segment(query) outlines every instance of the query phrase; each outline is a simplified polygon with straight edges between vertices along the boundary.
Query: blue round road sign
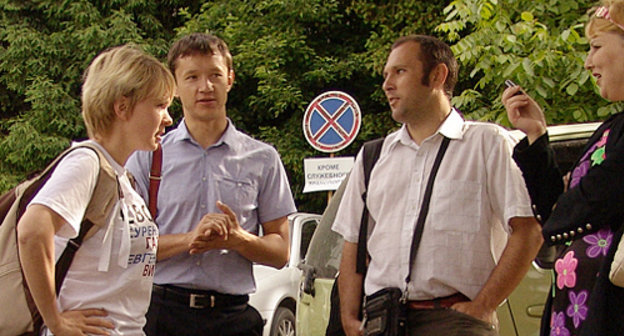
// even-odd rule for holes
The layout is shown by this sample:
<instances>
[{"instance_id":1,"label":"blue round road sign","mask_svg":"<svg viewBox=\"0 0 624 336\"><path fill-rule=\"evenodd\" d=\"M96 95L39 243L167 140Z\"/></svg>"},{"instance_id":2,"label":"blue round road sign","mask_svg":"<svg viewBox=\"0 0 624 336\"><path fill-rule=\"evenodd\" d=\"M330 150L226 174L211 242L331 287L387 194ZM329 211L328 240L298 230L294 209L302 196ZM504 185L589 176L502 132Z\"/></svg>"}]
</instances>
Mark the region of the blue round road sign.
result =
<instances>
[{"instance_id":1,"label":"blue round road sign","mask_svg":"<svg viewBox=\"0 0 624 336\"><path fill-rule=\"evenodd\" d=\"M361 116L360 109L356 101L352 97L345 93L338 91L328 91L318 96L310 103L305 112L303 120L303 131L306 139L312 147L320 151L331 153L344 149L354 140L358 133L361 125Z\"/></svg>"}]
</instances>

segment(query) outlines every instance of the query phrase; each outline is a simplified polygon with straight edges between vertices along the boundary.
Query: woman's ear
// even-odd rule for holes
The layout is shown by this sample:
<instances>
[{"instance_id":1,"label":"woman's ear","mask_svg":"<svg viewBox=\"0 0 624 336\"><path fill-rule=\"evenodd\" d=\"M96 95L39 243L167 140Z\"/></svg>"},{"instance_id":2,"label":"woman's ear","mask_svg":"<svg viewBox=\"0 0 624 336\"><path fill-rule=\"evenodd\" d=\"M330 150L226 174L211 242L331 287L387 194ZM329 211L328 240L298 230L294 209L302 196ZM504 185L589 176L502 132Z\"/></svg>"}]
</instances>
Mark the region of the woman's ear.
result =
<instances>
[{"instance_id":1,"label":"woman's ear","mask_svg":"<svg viewBox=\"0 0 624 336\"><path fill-rule=\"evenodd\" d=\"M124 96L122 96L114 102L114 111L116 116L121 120L128 120L130 117L130 102L128 98Z\"/></svg>"}]
</instances>

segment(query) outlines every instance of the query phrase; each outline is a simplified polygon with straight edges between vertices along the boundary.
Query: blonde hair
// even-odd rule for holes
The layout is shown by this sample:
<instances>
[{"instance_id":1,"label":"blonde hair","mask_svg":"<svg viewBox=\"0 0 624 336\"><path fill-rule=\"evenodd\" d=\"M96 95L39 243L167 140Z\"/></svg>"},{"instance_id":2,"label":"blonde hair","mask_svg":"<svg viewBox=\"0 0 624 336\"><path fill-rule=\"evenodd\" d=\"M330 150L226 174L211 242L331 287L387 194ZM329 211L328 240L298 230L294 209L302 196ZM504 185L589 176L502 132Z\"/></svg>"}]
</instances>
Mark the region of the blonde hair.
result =
<instances>
[{"instance_id":1,"label":"blonde hair","mask_svg":"<svg viewBox=\"0 0 624 336\"><path fill-rule=\"evenodd\" d=\"M600 15L596 15L600 7L595 7L591 10L592 12L588 23L585 28L585 33L588 38L590 38L601 32L614 32L624 36L624 31L620 26L624 25L624 0L601 0L601 6L605 7L608 11L608 18L600 17Z\"/></svg>"},{"instance_id":2,"label":"blonde hair","mask_svg":"<svg viewBox=\"0 0 624 336\"><path fill-rule=\"evenodd\" d=\"M93 138L97 135L107 134L115 118L114 103L122 97L128 97L131 111L137 103L149 97L161 97L165 96L172 100L175 89L175 81L167 67L155 58L147 54L133 45L125 45L106 50L98 55L85 71L81 97L82 105L82 113L89 137Z\"/></svg>"}]
</instances>

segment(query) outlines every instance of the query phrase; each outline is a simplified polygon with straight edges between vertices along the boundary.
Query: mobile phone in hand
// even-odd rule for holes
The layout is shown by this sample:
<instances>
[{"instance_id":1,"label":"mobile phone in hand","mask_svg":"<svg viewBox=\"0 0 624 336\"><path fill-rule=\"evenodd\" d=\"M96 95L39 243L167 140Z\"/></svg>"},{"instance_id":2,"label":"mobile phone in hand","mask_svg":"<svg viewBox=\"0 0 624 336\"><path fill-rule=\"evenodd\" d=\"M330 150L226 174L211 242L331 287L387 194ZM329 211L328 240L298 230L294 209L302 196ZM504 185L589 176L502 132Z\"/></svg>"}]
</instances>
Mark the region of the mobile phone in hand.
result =
<instances>
[{"instance_id":1,"label":"mobile phone in hand","mask_svg":"<svg viewBox=\"0 0 624 336\"><path fill-rule=\"evenodd\" d=\"M506 79L504 83L507 88L512 87L518 86L512 80ZM524 93L520 90L521 91L516 92L513 96L520 95Z\"/></svg>"}]
</instances>

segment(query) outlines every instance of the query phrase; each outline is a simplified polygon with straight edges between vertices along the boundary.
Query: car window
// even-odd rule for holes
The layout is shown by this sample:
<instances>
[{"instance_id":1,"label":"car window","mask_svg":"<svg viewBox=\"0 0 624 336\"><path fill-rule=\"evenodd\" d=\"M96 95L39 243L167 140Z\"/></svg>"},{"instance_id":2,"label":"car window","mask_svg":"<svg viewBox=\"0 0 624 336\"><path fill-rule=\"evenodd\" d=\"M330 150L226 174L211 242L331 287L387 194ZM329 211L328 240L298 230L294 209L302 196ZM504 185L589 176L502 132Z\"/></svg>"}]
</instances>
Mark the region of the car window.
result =
<instances>
[{"instance_id":1,"label":"car window","mask_svg":"<svg viewBox=\"0 0 624 336\"><path fill-rule=\"evenodd\" d=\"M559 166L561 172L564 174L568 172L576 161L580 156L585 145L588 139L575 139L573 140L556 141L551 143L553 148L556 153L556 159Z\"/></svg>"},{"instance_id":2,"label":"car window","mask_svg":"<svg viewBox=\"0 0 624 336\"><path fill-rule=\"evenodd\" d=\"M310 242L318 224L318 222L315 218L307 221L302 224L301 235L300 256L305 256L307 252Z\"/></svg>"}]
</instances>

